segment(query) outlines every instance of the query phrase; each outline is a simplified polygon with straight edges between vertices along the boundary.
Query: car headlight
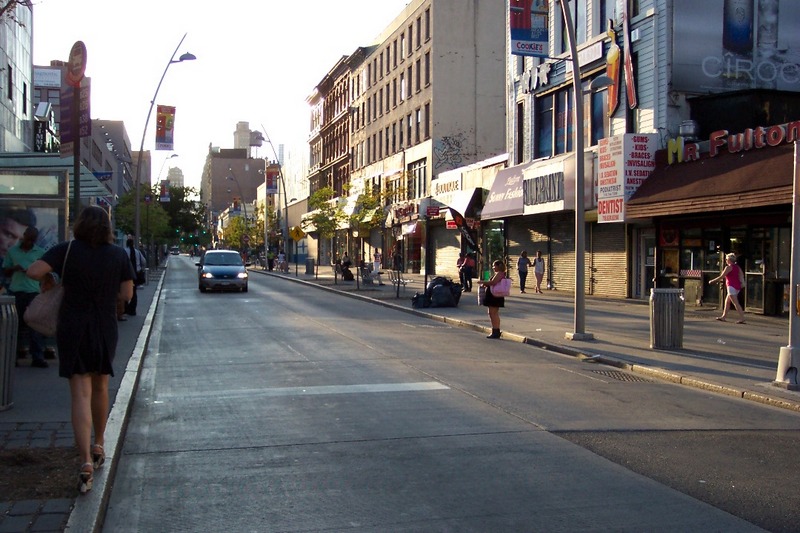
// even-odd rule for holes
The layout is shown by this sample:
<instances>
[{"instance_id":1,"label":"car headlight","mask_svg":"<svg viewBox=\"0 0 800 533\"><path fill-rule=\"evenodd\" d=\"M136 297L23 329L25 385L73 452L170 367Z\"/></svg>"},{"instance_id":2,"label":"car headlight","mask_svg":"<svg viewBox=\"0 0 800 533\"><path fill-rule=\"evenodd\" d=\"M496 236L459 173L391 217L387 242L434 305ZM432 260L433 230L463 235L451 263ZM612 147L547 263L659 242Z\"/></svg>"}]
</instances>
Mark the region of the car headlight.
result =
<instances>
[{"instance_id":1,"label":"car headlight","mask_svg":"<svg viewBox=\"0 0 800 533\"><path fill-rule=\"evenodd\" d=\"M248 276L247 272L241 272L237 274L237 277L240 279L247 279L248 277Z\"/></svg>"},{"instance_id":2,"label":"car headlight","mask_svg":"<svg viewBox=\"0 0 800 533\"><path fill-rule=\"evenodd\" d=\"M208 272L203 272L201 277L208 279L210 279L214 277L212 273Z\"/></svg>"}]
</instances>

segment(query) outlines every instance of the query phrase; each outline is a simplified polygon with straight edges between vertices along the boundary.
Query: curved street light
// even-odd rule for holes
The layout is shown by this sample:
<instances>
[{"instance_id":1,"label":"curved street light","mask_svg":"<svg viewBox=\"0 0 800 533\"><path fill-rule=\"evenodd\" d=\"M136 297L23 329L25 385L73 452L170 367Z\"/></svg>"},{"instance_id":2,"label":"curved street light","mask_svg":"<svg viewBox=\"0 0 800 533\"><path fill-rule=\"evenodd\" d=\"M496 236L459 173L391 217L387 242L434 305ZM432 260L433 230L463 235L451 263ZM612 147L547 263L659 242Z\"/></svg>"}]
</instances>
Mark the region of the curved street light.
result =
<instances>
[{"instance_id":1,"label":"curved street light","mask_svg":"<svg viewBox=\"0 0 800 533\"><path fill-rule=\"evenodd\" d=\"M162 163L161 167L157 176L157 180L160 182L161 180L161 176L163 172L163 169L165 165L168 160L177 157L179 157L179 154L173 153L173 154L166 157Z\"/></svg>"},{"instance_id":2,"label":"curved street light","mask_svg":"<svg viewBox=\"0 0 800 533\"><path fill-rule=\"evenodd\" d=\"M148 125L156 99L168 69L172 64L190 60L195 60L197 57L190 53L185 53L175 60L175 55L188 34L184 34L166 66L158 84L151 102L144 126L136 168L135 187L134 185L135 195L134 201L135 207L134 223L135 229L135 241L138 247L140 240L141 234L140 219L140 200L141 168L146 134Z\"/></svg>"},{"instance_id":3,"label":"curved street light","mask_svg":"<svg viewBox=\"0 0 800 533\"><path fill-rule=\"evenodd\" d=\"M264 139L271 147L275 161L278 166L278 175L283 193L283 202L284 206L283 213L283 248L284 254L287 254L287 260L289 247L288 244L288 200L287 191L284 178L282 171L282 165L278 159L276 151L262 123L261 127L265 137ZM266 171L267 163L265 158L265 181L266 179ZM266 227L265 229L265 242L266 240Z\"/></svg>"}]
</instances>

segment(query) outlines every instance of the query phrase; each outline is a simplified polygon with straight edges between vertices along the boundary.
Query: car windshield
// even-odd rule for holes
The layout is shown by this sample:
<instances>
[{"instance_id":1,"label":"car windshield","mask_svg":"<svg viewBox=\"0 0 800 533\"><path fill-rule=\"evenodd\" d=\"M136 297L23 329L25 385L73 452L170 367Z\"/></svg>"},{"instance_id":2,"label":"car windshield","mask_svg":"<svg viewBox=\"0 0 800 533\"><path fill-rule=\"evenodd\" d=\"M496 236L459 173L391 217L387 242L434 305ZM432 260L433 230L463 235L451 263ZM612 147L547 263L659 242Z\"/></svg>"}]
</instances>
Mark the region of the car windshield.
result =
<instances>
[{"instance_id":1,"label":"car windshield","mask_svg":"<svg viewBox=\"0 0 800 533\"><path fill-rule=\"evenodd\" d=\"M228 253L224 254L216 253L214 254L207 254L204 260L204 265L219 266L241 266L242 262L241 257L235 253Z\"/></svg>"}]
</instances>

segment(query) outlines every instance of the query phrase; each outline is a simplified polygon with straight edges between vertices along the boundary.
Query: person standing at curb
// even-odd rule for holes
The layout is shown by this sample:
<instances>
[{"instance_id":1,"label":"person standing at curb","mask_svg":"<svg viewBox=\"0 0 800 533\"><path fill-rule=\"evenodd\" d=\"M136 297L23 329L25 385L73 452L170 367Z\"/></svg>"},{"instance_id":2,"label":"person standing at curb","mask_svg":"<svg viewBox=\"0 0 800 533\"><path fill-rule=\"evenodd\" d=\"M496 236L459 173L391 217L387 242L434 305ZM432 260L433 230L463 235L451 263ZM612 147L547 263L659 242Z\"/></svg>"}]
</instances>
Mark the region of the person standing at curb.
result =
<instances>
[{"instance_id":1,"label":"person standing at curb","mask_svg":"<svg viewBox=\"0 0 800 533\"><path fill-rule=\"evenodd\" d=\"M727 288L727 295L724 301L722 315L715 319L725 322L730 303L734 306L740 317L736 324L746 324L744 312L738 299L738 295L744 285L744 275L741 269L736 262L736 254L730 253L725 256L727 264L725 268L719 276L709 281L709 285L724 280Z\"/></svg>"},{"instance_id":2,"label":"person standing at curb","mask_svg":"<svg viewBox=\"0 0 800 533\"><path fill-rule=\"evenodd\" d=\"M478 282L482 285L486 287L486 293L483 300L483 305L487 307L492 329L492 333L486 338L497 339L501 337L499 308L504 307L504 297L494 296L491 291L491 287L495 285L505 278L505 272L506 270L504 262L500 260L495 260L492 265L494 272L493 276L488 280Z\"/></svg>"},{"instance_id":3,"label":"person standing at curb","mask_svg":"<svg viewBox=\"0 0 800 533\"><path fill-rule=\"evenodd\" d=\"M542 295L541 284L543 279L544 271L544 259L542 258L542 254L540 250L537 250L536 255L533 261L534 273L536 280L536 288L535 292Z\"/></svg>"},{"instance_id":4,"label":"person standing at curb","mask_svg":"<svg viewBox=\"0 0 800 533\"><path fill-rule=\"evenodd\" d=\"M49 366L44 356L44 337L26 324L23 318L26 310L33 300L40 292L39 283L26 276L26 269L45 254L44 249L35 244L40 233L37 228L30 226L25 229L21 241L10 248L3 261L3 268L5 275L11 277L9 291L15 298L18 319L18 353L23 353L25 344L32 357L31 367L45 368Z\"/></svg>"},{"instance_id":5,"label":"person standing at curb","mask_svg":"<svg viewBox=\"0 0 800 533\"><path fill-rule=\"evenodd\" d=\"M517 262L517 267L519 279L520 287L520 292L525 294L525 286L528 273L528 270L531 265L531 261L528 257L527 251L523 250L520 255Z\"/></svg>"},{"instance_id":6,"label":"person standing at curb","mask_svg":"<svg viewBox=\"0 0 800 533\"><path fill-rule=\"evenodd\" d=\"M118 323L116 317L116 308L118 296L128 302L132 297L135 274L130 260L124 249L114 244L110 214L98 206L88 206L79 214L73 229L74 241L56 244L27 269L27 275L36 280L42 280L51 272L60 273L63 281L64 295L58 318L56 338L59 355L59 376L69 379L71 395L71 419L81 465L78 474L78 490L82 494L92 489L94 471L105 462L104 440L109 410L109 379L113 372L112 365L118 341ZM94 428L94 445L91 437Z\"/></svg>"}]
</instances>

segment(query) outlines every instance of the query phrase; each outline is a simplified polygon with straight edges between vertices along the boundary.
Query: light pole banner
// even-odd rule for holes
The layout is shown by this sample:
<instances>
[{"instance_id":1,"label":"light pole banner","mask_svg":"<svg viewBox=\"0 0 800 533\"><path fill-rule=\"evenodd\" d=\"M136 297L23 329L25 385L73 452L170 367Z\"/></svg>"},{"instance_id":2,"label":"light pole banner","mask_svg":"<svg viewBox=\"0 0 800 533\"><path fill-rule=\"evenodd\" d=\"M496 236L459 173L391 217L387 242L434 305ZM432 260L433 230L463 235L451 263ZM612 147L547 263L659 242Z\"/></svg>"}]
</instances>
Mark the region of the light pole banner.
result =
<instances>
[{"instance_id":1,"label":"light pole banner","mask_svg":"<svg viewBox=\"0 0 800 533\"><path fill-rule=\"evenodd\" d=\"M157 108L157 120L156 141L155 150L168 150L172 152L174 144L173 138L174 134L175 106L165 106L159 105Z\"/></svg>"},{"instance_id":2,"label":"light pole banner","mask_svg":"<svg viewBox=\"0 0 800 533\"><path fill-rule=\"evenodd\" d=\"M278 185L279 171L276 169L268 169L266 173L266 194L278 194Z\"/></svg>"},{"instance_id":3,"label":"light pole banner","mask_svg":"<svg viewBox=\"0 0 800 533\"><path fill-rule=\"evenodd\" d=\"M515 55L542 57L547 57L549 52L548 39L548 20L549 0L510 0L509 26L510 30L511 53Z\"/></svg>"}]
</instances>

